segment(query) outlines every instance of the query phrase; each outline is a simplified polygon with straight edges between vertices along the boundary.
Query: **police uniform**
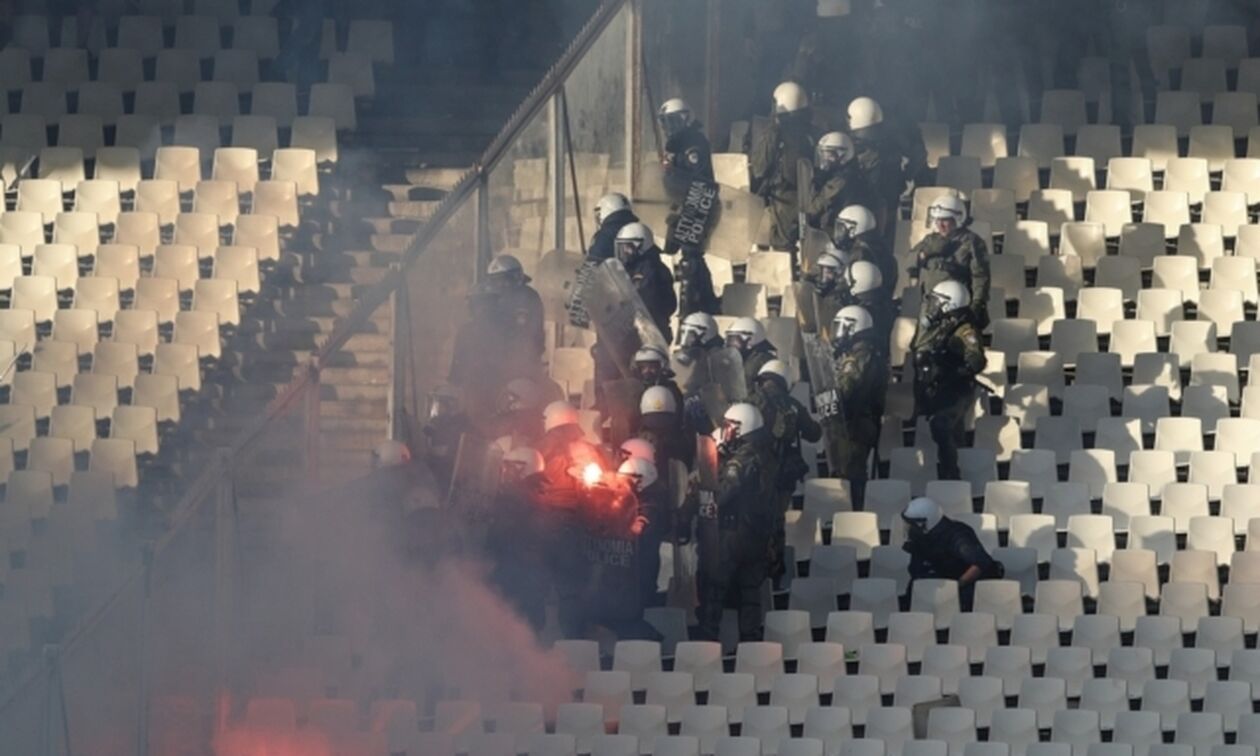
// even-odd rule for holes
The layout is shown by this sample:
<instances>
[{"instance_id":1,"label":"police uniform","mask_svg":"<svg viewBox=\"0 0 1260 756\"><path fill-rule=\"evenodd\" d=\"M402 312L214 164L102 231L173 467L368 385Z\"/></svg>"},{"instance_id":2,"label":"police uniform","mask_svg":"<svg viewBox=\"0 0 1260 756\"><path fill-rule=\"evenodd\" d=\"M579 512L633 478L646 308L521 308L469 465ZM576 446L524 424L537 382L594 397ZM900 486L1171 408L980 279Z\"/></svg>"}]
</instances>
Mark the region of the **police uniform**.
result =
<instances>
[{"instance_id":1,"label":"police uniform","mask_svg":"<svg viewBox=\"0 0 1260 756\"><path fill-rule=\"evenodd\" d=\"M782 249L793 247L799 238L798 162L802 159L813 159L814 141L808 110L789 114L773 122L754 147L750 162L752 190L768 201L773 222L770 234L770 245Z\"/></svg>"},{"instance_id":2,"label":"police uniform","mask_svg":"<svg viewBox=\"0 0 1260 756\"><path fill-rule=\"evenodd\" d=\"M870 201L870 193L866 186L866 178L854 160L825 173L815 170L811 195L804 209L807 223L812 227L827 231L839 211L850 205L867 205Z\"/></svg>"},{"instance_id":3,"label":"police uniform","mask_svg":"<svg viewBox=\"0 0 1260 756\"><path fill-rule=\"evenodd\" d=\"M910 149L900 149L888 133L886 124L882 123L852 134L856 149L856 162L865 177L871 198L870 210L875 214L880 232L889 237L893 233L901 196L905 191L907 182L917 176L926 162L926 153L921 140L907 140ZM903 161L908 163L903 169Z\"/></svg>"},{"instance_id":4,"label":"police uniform","mask_svg":"<svg viewBox=\"0 0 1260 756\"><path fill-rule=\"evenodd\" d=\"M928 416L932 437L938 447L939 473L940 479L958 479L960 475L958 464L958 449L965 441L964 420L975 401L975 378L985 367L985 355L979 333L972 320L970 311L965 308L945 314L937 323L921 324L913 340L911 349L915 371L915 415Z\"/></svg>"},{"instance_id":5,"label":"police uniform","mask_svg":"<svg viewBox=\"0 0 1260 756\"><path fill-rule=\"evenodd\" d=\"M626 266L626 270L639 295L657 327L668 343L672 340L671 318L678 304L674 289L673 275L660 257L659 250L654 248L644 251L636 257Z\"/></svg>"},{"instance_id":6,"label":"police uniform","mask_svg":"<svg viewBox=\"0 0 1260 756\"><path fill-rule=\"evenodd\" d=\"M899 272L897 260L884 246L877 230L865 232L854 238L849 248L839 254L850 264L859 261L866 261L875 265L880 271L883 283L882 287L888 300L895 298Z\"/></svg>"},{"instance_id":7,"label":"police uniform","mask_svg":"<svg viewBox=\"0 0 1260 756\"><path fill-rule=\"evenodd\" d=\"M601 262L616 256L615 242L618 232L625 226L631 223L639 222L638 217L630 209L623 209L612 213L605 217L593 237L587 253L589 259Z\"/></svg>"},{"instance_id":8,"label":"police uniform","mask_svg":"<svg viewBox=\"0 0 1260 756\"><path fill-rule=\"evenodd\" d=\"M810 470L810 464L804 459L801 448L801 439L816 444L822 437L822 428L803 405L790 394L779 380L763 378L748 401L762 413L770 441L767 450L767 476L772 484L770 495L775 502L780 516L776 522L771 576L777 579L785 572L785 516L798 483Z\"/></svg>"},{"instance_id":9,"label":"police uniform","mask_svg":"<svg viewBox=\"0 0 1260 756\"><path fill-rule=\"evenodd\" d=\"M964 523L943 517L934 527L923 535L908 539L902 547L910 556L909 573L911 580L932 579L959 580L972 566L981 569L977 580L1000 579L1005 575L1004 566L989 554L971 527ZM966 609L971 609L975 583L971 582L959 587L961 605Z\"/></svg>"},{"instance_id":10,"label":"police uniform","mask_svg":"<svg viewBox=\"0 0 1260 756\"><path fill-rule=\"evenodd\" d=\"M679 308L680 318L695 312L716 312L719 308L719 302L713 286L711 273L703 257L703 248L686 247L681 249L673 239L673 230L679 218L679 210L693 181L715 184L715 180L710 143L698 123L693 123L669 137L665 146L665 187L672 206L667 222L668 230L664 252L669 255L683 252L676 269L681 286ZM721 206L717 203L710 218L709 230L716 224Z\"/></svg>"},{"instance_id":11,"label":"police uniform","mask_svg":"<svg viewBox=\"0 0 1260 756\"><path fill-rule=\"evenodd\" d=\"M769 575L769 563L777 509L768 497L763 457L753 438L745 437L733 454L723 456L719 471L719 490L711 498L703 491L697 506L697 527L699 562L697 581L699 603L697 614L699 639L719 641L722 612L729 597L733 597L738 609L740 641L760 641L762 617L761 587Z\"/></svg>"},{"instance_id":12,"label":"police uniform","mask_svg":"<svg viewBox=\"0 0 1260 756\"><path fill-rule=\"evenodd\" d=\"M767 339L751 347L746 354L743 354L743 363L747 387L747 391L750 396L756 392L757 376L764 365L777 357L777 350Z\"/></svg>"},{"instance_id":13,"label":"police uniform","mask_svg":"<svg viewBox=\"0 0 1260 756\"><path fill-rule=\"evenodd\" d=\"M451 370L451 381L474 388L474 393L483 391L492 393L513 378L538 374L545 343L543 302L537 292L526 284L492 288L480 286L470 298L471 320L461 328L457 336L457 347Z\"/></svg>"},{"instance_id":14,"label":"police uniform","mask_svg":"<svg viewBox=\"0 0 1260 756\"><path fill-rule=\"evenodd\" d=\"M888 357L874 344L875 335L871 330L855 335L850 347L834 359L836 394L829 402L819 402L827 439L829 460L838 468L830 474L849 480L855 499L861 500L869 471L868 458L878 442L889 376Z\"/></svg>"},{"instance_id":15,"label":"police uniform","mask_svg":"<svg viewBox=\"0 0 1260 756\"><path fill-rule=\"evenodd\" d=\"M989 321L988 308L991 275L987 247L983 239L966 227L957 230L952 236L947 238L934 231L917 244L913 251L916 257L921 291L926 295L940 282L951 279L961 282L969 288L972 309L976 323L982 331Z\"/></svg>"}]
</instances>

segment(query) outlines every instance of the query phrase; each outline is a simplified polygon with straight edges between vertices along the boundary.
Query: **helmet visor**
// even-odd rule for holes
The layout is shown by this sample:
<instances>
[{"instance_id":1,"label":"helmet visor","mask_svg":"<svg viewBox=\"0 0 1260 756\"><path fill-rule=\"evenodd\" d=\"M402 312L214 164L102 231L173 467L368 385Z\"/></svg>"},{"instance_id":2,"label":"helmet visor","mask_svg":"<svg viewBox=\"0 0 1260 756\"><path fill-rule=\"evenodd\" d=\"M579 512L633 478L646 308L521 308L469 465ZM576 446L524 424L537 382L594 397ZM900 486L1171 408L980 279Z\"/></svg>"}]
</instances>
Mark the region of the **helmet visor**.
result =
<instances>
[{"instance_id":1,"label":"helmet visor","mask_svg":"<svg viewBox=\"0 0 1260 756\"><path fill-rule=\"evenodd\" d=\"M726 419L723 423L721 431L721 443L728 446L740 438L742 425L738 420Z\"/></svg>"},{"instance_id":2,"label":"helmet visor","mask_svg":"<svg viewBox=\"0 0 1260 756\"><path fill-rule=\"evenodd\" d=\"M740 332L731 332L726 335L724 344L728 347L737 349L741 351L746 350L751 339L751 334Z\"/></svg>"},{"instance_id":3,"label":"helmet visor","mask_svg":"<svg viewBox=\"0 0 1260 756\"><path fill-rule=\"evenodd\" d=\"M658 120L664 133L668 136L672 136L686 128L690 120L690 115L687 111L683 110L670 113L665 113L658 116Z\"/></svg>"},{"instance_id":4,"label":"helmet visor","mask_svg":"<svg viewBox=\"0 0 1260 756\"><path fill-rule=\"evenodd\" d=\"M841 218L837 218L833 225L832 234L832 241L837 247L844 248L849 245L856 234L857 224L849 219Z\"/></svg>"},{"instance_id":5,"label":"helmet visor","mask_svg":"<svg viewBox=\"0 0 1260 756\"><path fill-rule=\"evenodd\" d=\"M615 241L615 248L618 259L624 264L634 259L639 253L642 243L642 239L625 239Z\"/></svg>"}]
</instances>

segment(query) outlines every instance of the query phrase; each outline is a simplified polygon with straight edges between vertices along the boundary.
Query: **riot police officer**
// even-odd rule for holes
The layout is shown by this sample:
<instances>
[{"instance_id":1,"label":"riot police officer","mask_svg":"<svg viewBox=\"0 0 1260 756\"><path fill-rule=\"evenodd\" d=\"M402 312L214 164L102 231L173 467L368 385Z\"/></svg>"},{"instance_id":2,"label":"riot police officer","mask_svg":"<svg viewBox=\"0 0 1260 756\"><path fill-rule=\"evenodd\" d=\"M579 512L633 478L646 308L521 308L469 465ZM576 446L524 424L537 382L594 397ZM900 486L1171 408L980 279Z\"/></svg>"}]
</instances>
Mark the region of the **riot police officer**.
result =
<instances>
[{"instance_id":1,"label":"riot police officer","mask_svg":"<svg viewBox=\"0 0 1260 756\"><path fill-rule=\"evenodd\" d=\"M633 359L632 372L641 380L644 391L654 387L661 387L667 390L675 400L675 406L682 407L684 396L675 379L675 375L670 366L668 356L656 346L646 346L636 352Z\"/></svg>"},{"instance_id":2,"label":"riot police officer","mask_svg":"<svg viewBox=\"0 0 1260 756\"><path fill-rule=\"evenodd\" d=\"M638 584L636 593L640 610L638 620L642 619L642 608L663 605L665 596L658 590L658 579L661 565L660 547L675 528L670 492L654 460L635 457L625 460L617 470L618 478L627 484L635 499L636 512L631 524L631 534L637 537L636 551Z\"/></svg>"},{"instance_id":3,"label":"riot police officer","mask_svg":"<svg viewBox=\"0 0 1260 756\"><path fill-rule=\"evenodd\" d=\"M545 622L545 599L548 592L547 555L550 545L545 513L538 504L544 466L542 455L533 447L519 446L504 454L500 466L499 486L487 533L487 545L495 564L490 576L492 582L536 630L541 630Z\"/></svg>"},{"instance_id":4,"label":"riot police officer","mask_svg":"<svg viewBox=\"0 0 1260 756\"><path fill-rule=\"evenodd\" d=\"M747 388L749 395L755 390L756 378L763 366L778 355L773 344L767 340L764 327L755 317L740 317L729 326L725 334L726 346L736 348L742 356Z\"/></svg>"},{"instance_id":5,"label":"riot police officer","mask_svg":"<svg viewBox=\"0 0 1260 756\"><path fill-rule=\"evenodd\" d=\"M678 353L689 355L693 362L715 349L721 349L724 345L723 335L719 332L716 320L706 312L695 312L684 317L680 325L680 341Z\"/></svg>"},{"instance_id":6,"label":"riot police officer","mask_svg":"<svg viewBox=\"0 0 1260 756\"><path fill-rule=\"evenodd\" d=\"M666 137L664 161L666 194L671 204L671 212L667 220L668 231L664 254L671 255L681 252L682 256L675 271L681 284L679 311L683 316L698 311L714 311L719 307L710 272L703 256L704 245L679 245L675 240L674 229L680 217L680 209L693 182L715 185L711 146L700 125L694 118L690 107L683 99L673 98L662 104L658 112L658 120ZM717 202L708 229L716 223L720 206Z\"/></svg>"},{"instance_id":7,"label":"riot police officer","mask_svg":"<svg viewBox=\"0 0 1260 756\"><path fill-rule=\"evenodd\" d=\"M669 460L678 460L690 469L695 454L695 433L681 411L683 405L677 399L674 393L664 386L653 386L644 391L639 404L639 421L636 434L638 438L648 442L654 451L653 460L661 471L669 471Z\"/></svg>"},{"instance_id":8,"label":"riot police officer","mask_svg":"<svg viewBox=\"0 0 1260 756\"><path fill-rule=\"evenodd\" d=\"M850 305L840 310L833 319L832 330L833 363L835 372L833 393L816 397L827 439L829 461L835 467L831 474L848 480L855 501L863 501L870 454L877 447L889 376L888 357L875 345L876 335L871 315L862 306Z\"/></svg>"},{"instance_id":9,"label":"riot police officer","mask_svg":"<svg viewBox=\"0 0 1260 756\"><path fill-rule=\"evenodd\" d=\"M885 123L883 109L873 98L862 96L851 101L847 110L848 129L857 150L856 160L865 177L871 193L871 210L875 214L879 230L887 237L893 233L901 196L906 191L907 183L919 179L926 165L926 152L920 136L914 135L901 140L892 132L891 125Z\"/></svg>"},{"instance_id":10,"label":"riot police officer","mask_svg":"<svg viewBox=\"0 0 1260 756\"><path fill-rule=\"evenodd\" d=\"M814 263L814 270L804 276L813 287L816 304L817 323L820 329L832 319L835 313L846 304L845 278L846 266L835 250L825 250Z\"/></svg>"},{"instance_id":11,"label":"riot police officer","mask_svg":"<svg viewBox=\"0 0 1260 756\"><path fill-rule=\"evenodd\" d=\"M924 311L911 346L914 367L915 414L928 417L931 434L938 448L938 478L957 479L961 476L958 464L958 449L965 441L964 419L975 403L976 377L985 367L985 354L969 303L967 287L958 281L948 280L936 284L924 301Z\"/></svg>"},{"instance_id":12,"label":"riot police officer","mask_svg":"<svg viewBox=\"0 0 1260 756\"><path fill-rule=\"evenodd\" d=\"M765 199L770 206L773 223L770 233L770 246L777 249L794 249L799 236L798 161L812 157L814 150L814 140L808 96L801 86L793 82L785 82L776 87L773 97L774 105L774 120L753 149L750 160L751 190Z\"/></svg>"},{"instance_id":13,"label":"riot police officer","mask_svg":"<svg viewBox=\"0 0 1260 756\"><path fill-rule=\"evenodd\" d=\"M616 256L615 241L620 230L627 225L640 221L632 209L630 201L623 194L614 192L602 196L595 207L595 221L597 227L588 249L588 259L595 262L601 262Z\"/></svg>"},{"instance_id":14,"label":"riot police officer","mask_svg":"<svg viewBox=\"0 0 1260 756\"><path fill-rule=\"evenodd\" d=\"M686 422L697 432L704 433L711 432L712 427L699 392L711 379L708 361L711 354L725 346L723 336L719 331L715 319L707 313L697 312L685 317L680 326L680 344L674 355L674 361L686 376L681 385L684 397L682 405Z\"/></svg>"},{"instance_id":15,"label":"riot police officer","mask_svg":"<svg viewBox=\"0 0 1260 756\"><path fill-rule=\"evenodd\" d=\"M928 208L928 220L933 231L914 248L919 283L925 299L938 283L947 280L960 281L967 287L974 323L982 332L989 322L988 310L991 274L987 248L983 239L968 228L968 214L964 202L958 197L950 195L939 198Z\"/></svg>"},{"instance_id":16,"label":"riot police officer","mask_svg":"<svg viewBox=\"0 0 1260 756\"><path fill-rule=\"evenodd\" d=\"M831 248L847 265L859 261L867 261L878 267L889 300L895 298L898 270L896 259L884 245L878 229L875 215L863 205L849 205L840 210L836 216L830 230Z\"/></svg>"},{"instance_id":17,"label":"riot police officer","mask_svg":"<svg viewBox=\"0 0 1260 756\"><path fill-rule=\"evenodd\" d=\"M919 497L910 501L901 514L906 527L906 540L902 547L910 556L909 572L911 580L928 579L944 579L957 581L962 605L965 610L970 610L976 581L988 579L1001 579L1005 573L1004 566L988 553L972 528L966 524L944 516L939 503L927 497Z\"/></svg>"},{"instance_id":18,"label":"riot police officer","mask_svg":"<svg viewBox=\"0 0 1260 756\"><path fill-rule=\"evenodd\" d=\"M726 411L722 428L714 435L720 435L718 490L711 495L702 491L696 499L699 568L697 578L699 604L697 612L699 638L718 641L722 611L729 600L738 607L740 641L755 641L761 638L761 587L768 575L778 508L769 498L765 477L763 419L756 407L747 403L736 403Z\"/></svg>"},{"instance_id":19,"label":"riot police officer","mask_svg":"<svg viewBox=\"0 0 1260 756\"><path fill-rule=\"evenodd\" d=\"M775 501L781 516L786 514L797 485L812 468L802 454L801 441L818 442L822 437L822 428L799 401L791 395L786 362L775 359L766 363L759 371L755 391L748 400L761 411L767 434L767 476L771 482L770 494ZM777 580L784 574L785 534L783 516L776 525L771 576Z\"/></svg>"},{"instance_id":20,"label":"riot police officer","mask_svg":"<svg viewBox=\"0 0 1260 756\"><path fill-rule=\"evenodd\" d=\"M806 221L811 227L828 231L827 225L842 208L867 201L866 180L855 160L855 149L853 141L848 135L840 132L829 132L819 139L816 150L811 192L804 210Z\"/></svg>"},{"instance_id":21,"label":"riot police officer","mask_svg":"<svg viewBox=\"0 0 1260 756\"><path fill-rule=\"evenodd\" d=\"M454 382L479 389L493 390L511 378L534 374L538 371L545 344L543 303L537 292L527 284L530 280L517 259L510 255L501 255L490 262L485 279L476 287L470 298L470 320L460 331L451 376Z\"/></svg>"},{"instance_id":22,"label":"riot police officer","mask_svg":"<svg viewBox=\"0 0 1260 756\"><path fill-rule=\"evenodd\" d=\"M669 268L663 263L652 232L646 225L637 222L628 224L618 232L616 240L616 253L658 329L668 343L672 339L671 318L677 307L677 301L673 286L674 280Z\"/></svg>"},{"instance_id":23,"label":"riot police officer","mask_svg":"<svg viewBox=\"0 0 1260 756\"><path fill-rule=\"evenodd\" d=\"M894 303L883 283L882 272L872 263L862 259L849 264L845 272L844 285L841 289L845 305L855 304L861 306L871 315L873 322L873 331L872 340L882 354L888 354L890 337L895 315Z\"/></svg>"}]
</instances>

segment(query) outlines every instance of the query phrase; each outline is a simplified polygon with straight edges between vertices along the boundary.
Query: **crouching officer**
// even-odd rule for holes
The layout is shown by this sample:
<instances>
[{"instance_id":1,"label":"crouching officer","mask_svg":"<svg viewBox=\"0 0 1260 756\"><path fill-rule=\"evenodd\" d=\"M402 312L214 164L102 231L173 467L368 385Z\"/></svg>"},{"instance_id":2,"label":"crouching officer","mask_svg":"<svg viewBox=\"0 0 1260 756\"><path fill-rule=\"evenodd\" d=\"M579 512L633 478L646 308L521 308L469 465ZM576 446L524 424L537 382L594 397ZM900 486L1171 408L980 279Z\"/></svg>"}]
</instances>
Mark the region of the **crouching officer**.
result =
<instances>
[{"instance_id":1,"label":"crouching officer","mask_svg":"<svg viewBox=\"0 0 1260 756\"><path fill-rule=\"evenodd\" d=\"M937 284L923 301L924 312L911 346L914 368L915 415L928 417L931 434L938 448L938 478L959 480L958 449L965 441L965 418L975 402L976 376L985 368L985 356L966 286L958 281L947 280Z\"/></svg>"},{"instance_id":2,"label":"crouching officer","mask_svg":"<svg viewBox=\"0 0 1260 756\"><path fill-rule=\"evenodd\" d=\"M848 480L855 502L863 502L865 485L868 478L870 453L877 446L889 376L888 359L876 342L878 338L871 315L862 306L852 305L841 309L832 322L832 341L835 389L833 395L820 398L818 409L822 417L828 445L828 460L835 467L830 474Z\"/></svg>"},{"instance_id":3,"label":"crouching officer","mask_svg":"<svg viewBox=\"0 0 1260 756\"><path fill-rule=\"evenodd\" d=\"M737 606L740 641L760 641L762 618L761 588L768 576L778 509L769 496L765 478L763 417L754 405L740 402L727 409L720 432L718 489L715 493L697 492L694 502L696 508L699 566L697 578L699 605L697 611L699 639L717 641L719 637L722 612L729 600Z\"/></svg>"},{"instance_id":4,"label":"crouching officer","mask_svg":"<svg viewBox=\"0 0 1260 756\"><path fill-rule=\"evenodd\" d=\"M910 556L909 572L911 580L928 579L945 579L958 581L960 600L965 610L970 610L976 580L1001 579L1004 575L1004 566L988 553L970 526L944 516L938 503L928 497L919 497L909 502L902 514L907 536L903 548Z\"/></svg>"}]
</instances>

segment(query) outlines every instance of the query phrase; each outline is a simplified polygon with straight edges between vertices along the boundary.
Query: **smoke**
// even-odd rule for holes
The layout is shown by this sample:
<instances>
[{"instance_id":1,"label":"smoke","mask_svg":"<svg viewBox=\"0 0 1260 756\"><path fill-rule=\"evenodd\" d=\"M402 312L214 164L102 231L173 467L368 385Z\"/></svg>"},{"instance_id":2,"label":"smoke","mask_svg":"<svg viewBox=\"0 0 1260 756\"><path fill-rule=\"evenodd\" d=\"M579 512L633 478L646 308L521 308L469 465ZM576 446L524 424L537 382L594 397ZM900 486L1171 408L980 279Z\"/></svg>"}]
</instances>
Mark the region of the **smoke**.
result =
<instances>
[{"instance_id":1,"label":"smoke","mask_svg":"<svg viewBox=\"0 0 1260 756\"><path fill-rule=\"evenodd\" d=\"M292 499L276 511L244 513L241 524L246 533L259 526L257 548L242 548L242 573L251 587L238 622L236 704L221 705L215 742L248 753L323 753L319 741L292 741L290 736L242 726L242 700L267 694L262 682L278 669L311 663L301 652L305 639L317 634L345 636L356 654L349 676L325 676L325 695L367 701L397 698L416 700L423 720L430 705L438 700L472 700L487 705L509 700L539 702L550 712L581 684L560 655L544 648L530 626L514 612L487 580L491 565L480 547L480 538L464 513L433 508L435 497L426 484L384 476L359 481L318 499Z\"/></svg>"}]
</instances>

